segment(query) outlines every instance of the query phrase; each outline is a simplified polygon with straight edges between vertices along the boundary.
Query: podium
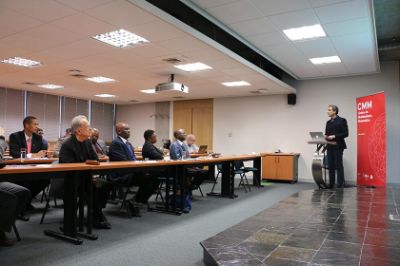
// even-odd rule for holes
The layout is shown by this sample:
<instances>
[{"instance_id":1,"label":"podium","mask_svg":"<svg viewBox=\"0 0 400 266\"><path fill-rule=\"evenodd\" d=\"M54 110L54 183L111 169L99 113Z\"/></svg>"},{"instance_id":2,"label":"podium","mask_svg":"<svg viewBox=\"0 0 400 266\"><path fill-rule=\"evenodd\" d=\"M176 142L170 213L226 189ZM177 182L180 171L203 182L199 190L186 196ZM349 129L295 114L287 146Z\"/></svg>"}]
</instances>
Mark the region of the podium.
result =
<instances>
[{"instance_id":1,"label":"podium","mask_svg":"<svg viewBox=\"0 0 400 266\"><path fill-rule=\"evenodd\" d=\"M328 168L326 160L326 152L327 146L328 144L333 145L337 145L337 142L327 141L323 139L319 139L317 140L313 140L306 142L309 144L313 144L317 146L316 150L314 153L312 163L312 175L315 182L319 188L320 189L326 189L330 187L329 178L327 172L327 168Z\"/></svg>"}]
</instances>

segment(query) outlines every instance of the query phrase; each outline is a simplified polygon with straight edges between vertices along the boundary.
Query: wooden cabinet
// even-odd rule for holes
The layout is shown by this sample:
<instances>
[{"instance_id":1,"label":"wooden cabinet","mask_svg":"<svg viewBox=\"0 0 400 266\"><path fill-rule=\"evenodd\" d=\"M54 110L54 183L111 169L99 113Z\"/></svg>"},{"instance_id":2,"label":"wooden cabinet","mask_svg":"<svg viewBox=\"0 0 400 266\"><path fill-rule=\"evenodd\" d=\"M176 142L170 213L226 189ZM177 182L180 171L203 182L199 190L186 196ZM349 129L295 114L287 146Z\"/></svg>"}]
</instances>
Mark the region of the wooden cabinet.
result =
<instances>
[{"instance_id":1,"label":"wooden cabinet","mask_svg":"<svg viewBox=\"0 0 400 266\"><path fill-rule=\"evenodd\" d=\"M262 179L273 180L296 182L298 178L298 161L299 153L266 153L262 155Z\"/></svg>"}]
</instances>

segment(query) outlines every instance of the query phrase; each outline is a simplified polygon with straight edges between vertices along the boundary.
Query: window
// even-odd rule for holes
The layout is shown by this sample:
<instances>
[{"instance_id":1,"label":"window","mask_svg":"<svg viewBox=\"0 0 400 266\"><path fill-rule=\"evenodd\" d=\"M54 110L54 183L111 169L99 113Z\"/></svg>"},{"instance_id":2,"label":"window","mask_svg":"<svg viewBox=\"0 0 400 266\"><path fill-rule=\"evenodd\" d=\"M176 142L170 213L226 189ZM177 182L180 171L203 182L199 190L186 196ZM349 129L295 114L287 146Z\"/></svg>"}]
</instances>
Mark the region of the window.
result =
<instances>
[{"instance_id":1,"label":"window","mask_svg":"<svg viewBox=\"0 0 400 266\"><path fill-rule=\"evenodd\" d=\"M112 141L113 135L114 126L113 123L113 105L111 104L102 103L96 102L92 102L91 107L91 126L98 129L100 133L100 138L104 140L105 141Z\"/></svg>"},{"instance_id":2,"label":"window","mask_svg":"<svg viewBox=\"0 0 400 266\"><path fill-rule=\"evenodd\" d=\"M23 128L22 123L24 116L24 96L25 92L23 91L10 89L0 88L0 127L4 128L5 132L4 134L6 138L11 134L17 131L21 131Z\"/></svg>"},{"instance_id":3,"label":"window","mask_svg":"<svg viewBox=\"0 0 400 266\"><path fill-rule=\"evenodd\" d=\"M61 130L61 135L63 135L65 131L65 129L70 127L71 123L71 121L75 116L79 115L83 115L87 117L88 117L88 101L86 100L74 99L76 98L63 97L62 108Z\"/></svg>"}]
</instances>

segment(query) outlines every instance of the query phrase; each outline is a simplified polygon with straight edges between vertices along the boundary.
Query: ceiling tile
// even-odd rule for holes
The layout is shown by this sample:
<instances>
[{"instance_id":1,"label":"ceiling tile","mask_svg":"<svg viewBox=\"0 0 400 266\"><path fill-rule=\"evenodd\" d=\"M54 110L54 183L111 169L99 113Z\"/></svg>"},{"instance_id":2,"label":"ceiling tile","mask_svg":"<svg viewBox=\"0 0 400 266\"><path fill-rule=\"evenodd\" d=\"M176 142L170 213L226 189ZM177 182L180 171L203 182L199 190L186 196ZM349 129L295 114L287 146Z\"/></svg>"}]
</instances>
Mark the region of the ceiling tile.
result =
<instances>
[{"instance_id":1,"label":"ceiling tile","mask_svg":"<svg viewBox=\"0 0 400 266\"><path fill-rule=\"evenodd\" d=\"M151 42L158 42L177 38L187 36L184 32L169 24L165 22L161 21L155 21L141 25L133 26L131 27L129 26L125 29L133 32L138 35L143 37Z\"/></svg>"},{"instance_id":2,"label":"ceiling tile","mask_svg":"<svg viewBox=\"0 0 400 266\"><path fill-rule=\"evenodd\" d=\"M204 9L206 9L219 6L226 4L235 3L233 2L237 2L240 0L191 0L191 2L195 3L195 4Z\"/></svg>"},{"instance_id":3,"label":"ceiling tile","mask_svg":"<svg viewBox=\"0 0 400 266\"><path fill-rule=\"evenodd\" d=\"M292 12L282 14L269 17L272 22L280 29L282 30L290 28L302 27L303 26L308 26L316 24L320 24L320 22L313 9L308 9L304 10Z\"/></svg>"},{"instance_id":4,"label":"ceiling tile","mask_svg":"<svg viewBox=\"0 0 400 266\"><path fill-rule=\"evenodd\" d=\"M112 31L117 30L115 26L92 17L84 13L79 13L74 15L63 18L52 22L52 25L68 30L72 32L75 32L88 37L103 33Z\"/></svg>"},{"instance_id":5,"label":"ceiling tile","mask_svg":"<svg viewBox=\"0 0 400 266\"><path fill-rule=\"evenodd\" d=\"M323 76L338 76L348 74L348 72L345 65L342 63L338 63L336 64L330 64L316 65L315 67L321 72Z\"/></svg>"},{"instance_id":6,"label":"ceiling tile","mask_svg":"<svg viewBox=\"0 0 400 266\"><path fill-rule=\"evenodd\" d=\"M318 38L320 39L310 40L306 41L294 42L294 44L302 53L307 59L316 57L320 57L337 55L337 52L331 42L328 38Z\"/></svg>"},{"instance_id":7,"label":"ceiling tile","mask_svg":"<svg viewBox=\"0 0 400 266\"><path fill-rule=\"evenodd\" d=\"M292 11L300 10L308 8L312 8L307 0L278 0L280 1L272 0L251 0L251 1L263 14L268 16L271 15L275 14L279 14Z\"/></svg>"},{"instance_id":8,"label":"ceiling tile","mask_svg":"<svg viewBox=\"0 0 400 266\"><path fill-rule=\"evenodd\" d=\"M318 16L322 23L328 23L341 21L348 20L370 16L369 5L368 0L352 0L354 1L347 2L316 8L315 10Z\"/></svg>"},{"instance_id":9,"label":"ceiling tile","mask_svg":"<svg viewBox=\"0 0 400 266\"><path fill-rule=\"evenodd\" d=\"M64 5L80 11L82 11L102 5L106 3L114 1L115 0L83 0L85 1L79 0L54 0Z\"/></svg>"},{"instance_id":10,"label":"ceiling tile","mask_svg":"<svg viewBox=\"0 0 400 266\"><path fill-rule=\"evenodd\" d=\"M310 4L314 7L318 7L330 5L344 2L353 1L351 0L309 0Z\"/></svg>"},{"instance_id":11,"label":"ceiling tile","mask_svg":"<svg viewBox=\"0 0 400 266\"><path fill-rule=\"evenodd\" d=\"M24 30L32 28L42 24L42 22L38 20L29 17L25 15L23 15L12 10L7 8L1 7L0 10L0 25L2 25L0 28L0 38L8 36L13 34L18 33Z\"/></svg>"},{"instance_id":12,"label":"ceiling tile","mask_svg":"<svg viewBox=\"0 0 400 266\"><path fill-rule=\"evenodd\" d=\"M274 32L263 34L251 36L247 37L248 40L253 44L259 47L263 46L274 45L282 43L286 43L288 42L286 38L282 35L284 34L280 32L275 31L277 32Z\"/></svg>"},{"instance_id":13,"label":"ceiling tile","mask_svg":"<svg viewBox=\"0 0 400 266\"><path fill-rule=\"evenodd\" d=\"M240 35L245 37L248 36L256 35L264 33L268 33L276 30L276 28L271 22L268 18L264 17L261 18L253 19L239 22L231 24L228 26Z\"/></svg>"},{"instance_id":14,"label":"ceiling tile","mask_svg":"<svg viewBox=\"0 0 400 266\"><path fill-rule=\"evenodd\" d=\"M333 37L333 36L350 35L360 33L372 32L372 26L371 22L369 18L359 18L361 19L356 19L325 24L324 23L323 27L328 36Z\"/></svg>"},{"instance_id":15,"label":"ceiling tile","mask_svg":"<svg viewBox=\"0 0 400 266\"><path fill-rule=\"evenodd\" d=\"M208 12L219 20L226 24L230 24L235 22L248 20L262 17L263 16L256 7L252 5L246 0L235 2L212 8L208 9Z\"/></svg>"}]
</instances>

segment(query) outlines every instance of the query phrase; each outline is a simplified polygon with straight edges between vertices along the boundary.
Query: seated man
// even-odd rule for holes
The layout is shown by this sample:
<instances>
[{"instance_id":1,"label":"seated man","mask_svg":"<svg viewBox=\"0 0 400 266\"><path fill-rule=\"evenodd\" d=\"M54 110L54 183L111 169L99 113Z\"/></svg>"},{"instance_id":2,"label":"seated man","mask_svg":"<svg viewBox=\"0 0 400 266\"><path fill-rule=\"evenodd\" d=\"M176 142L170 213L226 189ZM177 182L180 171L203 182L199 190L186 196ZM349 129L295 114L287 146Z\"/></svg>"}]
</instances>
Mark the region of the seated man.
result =
<instances>
[{"instance_id":1,"label":"seated man","mask_svg":"<svg viewBox=\"0 0 400 266\"><path fill-rule=\"evenodd\" d=\"M189 134L186 138L185 142L188 148L190 154L191 153L197 153L199 149L197 145L195 144L196 140L196 139L195 135L191 134Z\"/></svg>"},{"instance_id":2,"label":"seated man","mask_svg":"<svg viewBox=\"0 0 400 266\"><path fill-rule=\"evenodd\" d=\"M141 172L134 172L136 173L122 174L117 173L108 175L109 181L122 185L129 187L132 186L139 186L139 189L135 197L135 203L148 204L148 200L157 188L157 183L154 177ZM113 140L110 147L109 152L110 161L136 161L136 157L134 153L134 149L128 140L130 136L130 129L128 124L122 123L116 123L116 129L117 137ZM133 216L140 216L139 208L135 207L132 201L127 201L128 205Z\"/></svg>"},{"instance_id":3,"label":"seated man","mask_svg":"<svg viewBox=\"0 0 400 266\"><path fill-rule=\"evenodd\" d=\"M24 129L22 131L16 132L10 135L9 139L9 143L10 155L14 158L20 158L21 148L26 150L27 157L36 158L40 158L46 156L46 148L43 143L42 137L37 134L39 123L37 118L32 116L27 116L23 121L23 125ZM32 199L35 197L49 185L49 180L40 180L17 182L21 185L29 189L31 192ZM34 209L34 208L29 201L27 209L30 210Z\"/></svg>"},{"instance_id":4,"label":"seated man","mask_svg":"<svg viewBox=\"0 0 400 266\"><path fill-rule=\"evenodd\" d=\"M37 130L37 134L42 137L43 147L44 150L48 150L48 142L45 138L44 140L43 134L44 136L44 132L42 128L38 128Z\"/></svg>"},{"instance_id":5,"label":"seated man","mask_svg":"<svg viewBox=\"0 0 400 266\"><path fill-rule=\"evenodd\" d=\"M154 145L157 141L157 136L154 130L149 129L144 132L144 136L145 142L142 148L142 155L143 159L147 158L151 160L163 160L164 156L163 152Z\"/></svg>"},{"instance_id":6,"label":"seated man","mask_svg":"<svg viewBox=\"0 0 400 266\"><path fill-rule=\"evenodd\" d=\"M99 138L99 131L97 128L93 128L91 137L92 147L99 157L99 158L108 159L107 153L108 154L107 148L104 141L100 139Z\"/></svg>"},{"instance_id":7,"label":"seated man","mask_svg":"<svg viewBox=\"0 0 400 266\"><path fill-rule=\"evenodd\" d=\"M171 144L170 151L170 155L171 159L179 159L183 158L185 159L190 158L189 148L185 142L186 138L186 132L182 129L174 131L174 136L176 141ZM187 168L187 175L191 177L191 178L188 182L189 193L191 193L191 190L197 189L204 181L205 177L209 172L198 167L194 167L192 168Z\"/></svg>"},{"instance_id":8,"label":"seated man","mask_svg":"<svg viewBox=\"0 0 400 266\"><path fill-rule=\"evenodd\" d=\"M10 232L15 221L17 214L24 212L27 204L31 198L29 190L21 186L12 183L6 182L0 182L0 246L12 246L14 243L14 241L7 238L4 232Z\"/></svg>"},{"instance_id":9,"label":"seated man","mask_svg":"<svg viewBox=\"0 0 400 266\"><path fill-rule=\"evenodd\" d=\"M54 148L54 152L53 156L57 158L59 157L59 153L63 143L70 137L71 133L71 128L67 128L63 137L59 138Z\"/></svg>"},{"instance_id":10,"label":"seated man","mask_svg":"<svg viewBox=\"0 0 400 266\"><path fill-rule=\"evenodd\" d=\"M73 118L71 124L72 134L64 143L61 148L59 156L59 163L65 163L84 162L87 160L98 160L98 156L93 149L90 141L91 131L90 124L85 116L80 115ZM94 193L95 197L93 201L93 227L97 229L111 229L111 226L102 212L102 208L104 208L106 204L109 191L108 187L104 185L100 187L95 186Z\"/></svg>"}]
</instances>

